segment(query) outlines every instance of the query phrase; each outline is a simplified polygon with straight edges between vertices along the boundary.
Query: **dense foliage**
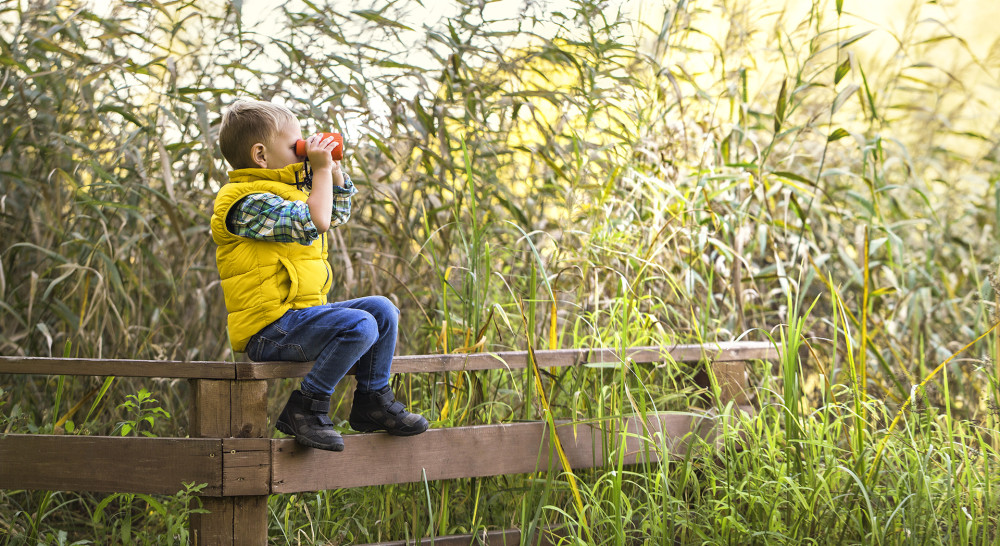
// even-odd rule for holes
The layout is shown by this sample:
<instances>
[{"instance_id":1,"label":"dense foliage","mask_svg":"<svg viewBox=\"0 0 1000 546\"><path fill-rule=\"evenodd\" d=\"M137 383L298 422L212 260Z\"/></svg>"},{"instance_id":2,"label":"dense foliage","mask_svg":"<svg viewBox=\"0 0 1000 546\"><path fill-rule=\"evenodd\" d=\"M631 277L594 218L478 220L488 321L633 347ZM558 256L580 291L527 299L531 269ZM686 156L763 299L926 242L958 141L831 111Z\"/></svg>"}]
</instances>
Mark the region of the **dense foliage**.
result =
<instances>
[{"instance_id":1,"label":"dense foliage","mask_svg":"<svg viewBox=\"0 0 1000 546\"><path fill-rule=\"evenodd\" d=\"M846 22L853 2L818 0L798 10L738 1L648 3L630 12L610 2L454 2L445 7L384 0L357 3L292 2L254 23L243 2L86 2L79 0L0 1L0 354L194 360L232 359L208 222L213 195L227 175L216 141L221 111L239 96L279 101L299 113L307 132L339 128L350 142L345 166L359 187L353 219L331 236L335 299L384 293L402 309L401 354L773 339L784 357L773 366L757 362L760 414L730 422L724 447L702 445L691 457L642 468L580 472L587 522L578 517L564 476L553 473L273 497L271 539L280 543L350 543L533 525L567 526L581 540L609 543L992 543L998 538L997 463L997 337L989 336L940 368L941 363L995 325L997 292L998 114L992 107L999 57L980 58L943 24L927 39L917 1L888 57L865 49L874 37ZM186 383L0 376L0 431L89 434L184 433ZM187 514L198 506L187 490L169 498L30 492L0 492L0 543L183 542ZM576 368L545 377L558 419L630 413L635 394L659 410L684 410L699 392L685 380L692 371L670 363L654 368L624 364L616 369ZM487 373L406 379L413 404L441 426L540 418L529 374ZM275 405L293 388L288 381L270 389ZM959 52L944 65L938 51Z\"/></svg>"}]
</instances>

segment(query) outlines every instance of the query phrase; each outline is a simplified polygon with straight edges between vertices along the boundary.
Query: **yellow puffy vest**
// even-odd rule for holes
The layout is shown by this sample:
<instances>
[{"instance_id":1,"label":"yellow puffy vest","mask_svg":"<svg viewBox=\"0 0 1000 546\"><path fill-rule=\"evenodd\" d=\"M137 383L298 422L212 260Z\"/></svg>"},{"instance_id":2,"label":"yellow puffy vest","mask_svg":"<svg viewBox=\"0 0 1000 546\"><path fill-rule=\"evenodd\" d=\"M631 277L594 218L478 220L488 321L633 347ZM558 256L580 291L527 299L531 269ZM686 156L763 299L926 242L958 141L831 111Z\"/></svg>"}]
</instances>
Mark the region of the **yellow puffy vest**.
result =
<instances>
[{"instance_id":1,"label":"yellow puffy vest","mask_svg":"<svg viewBox=\"0 0 1000 546\"><path fill-rule=\"evenodd\" d=\"M226 228L226 217L233 205L247 195L258 193L271 193L287 200L305 202L309 195L295 187L297 172L301 178L302 162L279 169L242 169L229 172L230 182L222 187L216 197L211 223L211 230L214 242L218 245L216 258L228 314L227 327L233 351L243 352L251 336L282 316L286 311L326 304L332 278L328 255L326 235L322 233L319 241L307 246L296 243L282 243L258 241L234 235Z\"/></svg>"}]
</instances>

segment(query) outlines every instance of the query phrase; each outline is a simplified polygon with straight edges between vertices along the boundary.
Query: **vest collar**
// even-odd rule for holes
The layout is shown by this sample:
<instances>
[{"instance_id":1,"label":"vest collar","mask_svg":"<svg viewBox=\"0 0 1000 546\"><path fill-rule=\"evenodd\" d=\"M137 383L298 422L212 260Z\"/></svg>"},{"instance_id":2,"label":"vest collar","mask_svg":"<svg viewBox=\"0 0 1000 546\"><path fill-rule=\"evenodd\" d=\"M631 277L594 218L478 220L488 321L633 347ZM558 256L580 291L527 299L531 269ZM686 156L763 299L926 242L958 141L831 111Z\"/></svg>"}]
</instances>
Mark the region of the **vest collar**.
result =
<instances>
[{"instance_id":1,"label":"vest collar","mask_svg":"<svg viewBox=\"0 0 1000 546\"><path fill-rule=\"evenodd\" d=\"M236 183L249 182L263 180L268 180L286 183L286 184L295 185L297 181L296 173L300 173L299 178L303 177L302 171L304 167L304 163L300 162L291 164L281 169L274 169L252 168L240 169L229 172L229 183Z\"/></svg>"}]
</instances>

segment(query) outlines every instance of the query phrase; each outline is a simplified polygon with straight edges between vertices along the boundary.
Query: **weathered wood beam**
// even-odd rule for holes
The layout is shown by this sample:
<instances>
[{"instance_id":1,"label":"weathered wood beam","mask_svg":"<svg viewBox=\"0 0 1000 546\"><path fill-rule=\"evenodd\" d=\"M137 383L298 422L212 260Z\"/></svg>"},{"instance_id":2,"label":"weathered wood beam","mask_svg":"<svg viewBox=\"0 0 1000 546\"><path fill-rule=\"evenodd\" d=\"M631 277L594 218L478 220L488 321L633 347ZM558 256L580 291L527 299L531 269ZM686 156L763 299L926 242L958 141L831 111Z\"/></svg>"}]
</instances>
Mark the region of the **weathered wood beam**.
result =
<instances>
[{"instance_id":1,"label":"weathered wood beam","mask_svg":"<svg viewBox=\"0 0 1000 546\"><path fill-rule=\"evenodd\" d=\"M164 361L74 358L24 357L2 356L0 360L0 374L74 375L79 376L163 377L176 378L236 379L236 370L233 362L199 361Z\"/></svg>"},{"instance_id":2,"label":"weathered wood beam","mask_svg":"<svg viewBox=\"0 0 1000 546\"><path fill-rule=\"evenodd\" d=\"M159 438L8 434L0 438L0 489L27 489L174 494L184 489L182 482L209 485L202 493L221 496L223 479L223 443L221 439Z\"/></svg>"},{"instance_id":3,"label":"weathered wood beam","mask_svg":"<svg viewBox=\"0 0 1000 546\"><path fill-rule=\"evenodd\" d=\"M312 367L313 362L223 362L203 361L199 362L27 357L8 357L0 357L0 374L33 374L56 375L156 377L247 380L303 377ZM633 347L623 352L635 362L644 363L665 361L690 362L709 360L716 362L732 362L750 360L775 360L778 353L771 342L727 342L707 345L682 345L658 347ZM528 351L503 351L502 352L435 355L411 355L394 357L393 373L409 373L484 370L493 369L525 369L528 365ZM618 351L611 349L559 349L535 351L539 367L562 367L619 363L623 360Z\"/></svg>"},{"instance_id":4,"label":"weathered wood beam","mask_svg":"<svg viewBox=\"0 0 1000 546\"><path fill-rule=\"evenodd\" d=\"M272 493L286 493L447 479L530 473L562 468L551 447L547 423L533 422L433 429L413 437L395 437L384 433L344 435L345 451L338 453L301 447L291 439L272 440ZM661 454L680 454L694 435L704 436L710 433L714 419L706 415L690 413L663 413L648 416L645 422L638 416L593 424L559 424L557 434L572 468L579 469L603 465L611 451L624 443L626 464L658 460ZM643 435L655 439L656 444L644 441L639 434L643 426L647 429Z\"/></svg>"},{"instance_id":5,"label":"weathered wood beam","mask_svg":"<svg viewBox=\"0 0 1000 546\"><path fill-rule=\"evenodd\" d=\"M680 345L668 347L632 347L623 352L635 362L640 363L663 362L671 359L677 362L698 362L706 359L715 362L734 362L750 360L775 360L778 353L771 342L731 342L705 345ZM394 358L392 368L393 373L416 373L502 369L526 369L529 365L528 351L506 351L505 352L432 355L416 355L398 356ZM624 361L619 352L612 349L557 349L534 351L537 362L541 368L613 364ZM266 379L305 376L311 368L312 362L288 362L244 363L236 363L238 377L246 379Z\"/></svg>"}]
</instances>

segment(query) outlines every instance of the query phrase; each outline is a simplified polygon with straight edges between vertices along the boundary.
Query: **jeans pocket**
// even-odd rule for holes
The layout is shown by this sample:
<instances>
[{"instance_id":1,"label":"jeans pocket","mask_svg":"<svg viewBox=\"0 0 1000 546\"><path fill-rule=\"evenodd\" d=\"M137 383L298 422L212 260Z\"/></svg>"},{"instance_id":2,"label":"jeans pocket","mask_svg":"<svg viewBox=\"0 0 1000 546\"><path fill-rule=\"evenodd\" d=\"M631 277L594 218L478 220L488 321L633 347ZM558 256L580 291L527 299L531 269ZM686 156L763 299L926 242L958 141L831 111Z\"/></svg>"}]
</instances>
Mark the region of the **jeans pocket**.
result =
<instances>
[{"instance_id":1,"label":"jeans pocket","mask_svg":"<svg viewBox=\"0 0 1000 546\"><path fill-rule=\"evenodd\" d=\"M251 337L246 347L245 351L248 357L252 361L257 361L258 351L256 350L259 344L257 337Z\"/></svg>"},{"instance_id":2,"label":"jeans pocket","mask_svg":"<svg viewBox=\"0 0 1000 546\"><path fill-rule=\"evenodd\" d=\"M301 346L297 344L281 344L260 335L257 342L258 349L256 358L251 354L251 359L257 361L308 361Z\"/></svg>"}]
</instances>

